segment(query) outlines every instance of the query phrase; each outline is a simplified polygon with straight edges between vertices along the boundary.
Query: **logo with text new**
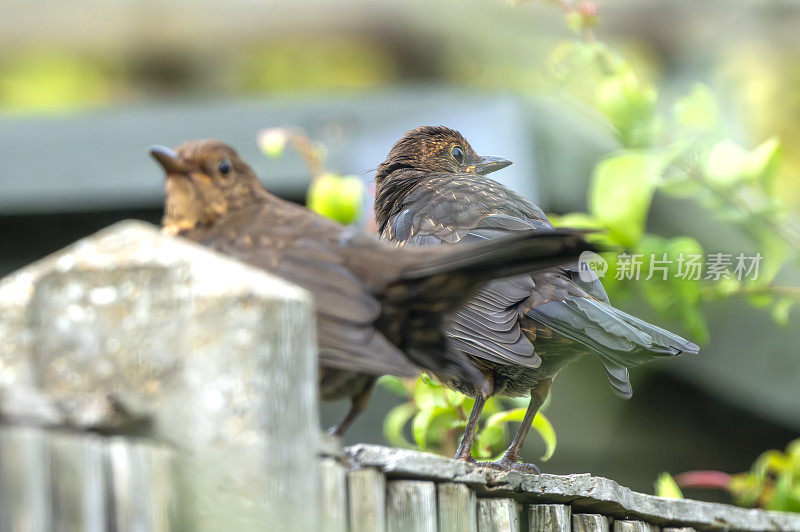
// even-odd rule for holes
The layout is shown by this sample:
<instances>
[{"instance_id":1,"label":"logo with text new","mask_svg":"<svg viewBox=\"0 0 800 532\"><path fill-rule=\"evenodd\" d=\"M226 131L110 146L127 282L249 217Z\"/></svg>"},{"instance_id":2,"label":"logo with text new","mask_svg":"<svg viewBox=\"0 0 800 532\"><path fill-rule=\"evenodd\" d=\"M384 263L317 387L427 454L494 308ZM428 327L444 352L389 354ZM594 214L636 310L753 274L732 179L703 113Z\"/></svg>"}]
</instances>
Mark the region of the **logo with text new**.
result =
<instances>
[{"instance_id":1,"label":"logo with text new","mask_svg":"<svg viewBox=\"0 0 800 532\"><path fill-rule=\"evenodd\" d=\"M588 283L600 278L604 277L608 269L608 264L606 260L595 252L589 251L583 251L579 258L579 276L581 280Z\"/></svg>"}]
</instances>

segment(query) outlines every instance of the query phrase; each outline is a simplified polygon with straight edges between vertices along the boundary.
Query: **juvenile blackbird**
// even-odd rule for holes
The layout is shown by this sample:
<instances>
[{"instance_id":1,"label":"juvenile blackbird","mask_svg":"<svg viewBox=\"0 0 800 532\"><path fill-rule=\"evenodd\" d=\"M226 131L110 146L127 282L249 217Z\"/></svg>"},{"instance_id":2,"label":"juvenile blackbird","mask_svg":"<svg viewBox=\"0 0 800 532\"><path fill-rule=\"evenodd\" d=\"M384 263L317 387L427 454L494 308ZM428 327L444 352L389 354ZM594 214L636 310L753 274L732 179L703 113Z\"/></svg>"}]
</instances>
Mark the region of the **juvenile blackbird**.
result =
<instances>
[{"instance_id":1,"label":"juvenile blackbird","mask_svg":"<svg viewBox=\"0 0 800 532\"><path fill-rule=\"evenodd\" d=\"M189 141L174 149L153 146L151 153L166 171L166 199L163 225L165 232L176 234L276 274L312 292L317 310L321 397L326 400L351 398L351 410L331 432L341 435L365 407L377 375L415 376L420 368L469 383L476 389L488 389L482 374L455 352L447 349L442 332L444 317L465 302L484 281L569 261L589 247L579 232L569 231L543 236L528 232L474 246L436 250L399 249L362 232L351 230L300 206L277 198L263 188L257 176L232 148L216 140Z\"/></svg>"},{"instance_id":2,"label":"juvenile blackbird","mask_svg":"<svg viewBox=\"0 0 800 532\"><path fill-rule=\"evenodd\" d=\"M486 465L538 472L534 465L518 463L520 451L535 414L546 398L554 377L566 364L589 352L601 357L609 382L618 396L628 399L632 394L627 368L659 357L698 352L698 346L674 334L625 313L611 306L602 284L593 273L589 280L581 280L576 260L570 267L556 267L489 283L453 317L446 331L450 344L494 384L488 395L461 378L451 379L436 375L445 385L477 398L455 458L471 461L471 446L475 428L486 398L494 393L510 396L532 395L528 409L518 432L501 460ZM376 169L375 216L382 237L405 247L412 245L463 244L485 241L531 230L546 234L554 229L542 210L512 190L484 175L512 164L502 158L478 156L463 136L446 127L421 127L406 133L393 147L384 162Z\"/></svg>"}]
</instances>

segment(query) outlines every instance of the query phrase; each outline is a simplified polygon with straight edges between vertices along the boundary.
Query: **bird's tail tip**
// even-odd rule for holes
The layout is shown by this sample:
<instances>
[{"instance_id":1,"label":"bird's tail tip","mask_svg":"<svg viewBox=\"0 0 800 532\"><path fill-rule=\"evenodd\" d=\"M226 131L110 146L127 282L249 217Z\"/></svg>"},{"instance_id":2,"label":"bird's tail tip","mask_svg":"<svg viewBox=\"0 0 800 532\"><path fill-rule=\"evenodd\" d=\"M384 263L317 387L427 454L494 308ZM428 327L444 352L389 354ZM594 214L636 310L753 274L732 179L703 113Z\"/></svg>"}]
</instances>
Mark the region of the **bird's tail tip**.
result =
<instances>
[{"instance_id":1,"label":"bird's tail tip","mask_svg":"<svg viewBox=\"0 0 800 532\"><path fill-rule=\"evenodd\" d=\"M687 341L685 346L682 346L681 353L682 354L695 355L699 355L699 346L693 342Z\"/></svg>"}]
</instances>

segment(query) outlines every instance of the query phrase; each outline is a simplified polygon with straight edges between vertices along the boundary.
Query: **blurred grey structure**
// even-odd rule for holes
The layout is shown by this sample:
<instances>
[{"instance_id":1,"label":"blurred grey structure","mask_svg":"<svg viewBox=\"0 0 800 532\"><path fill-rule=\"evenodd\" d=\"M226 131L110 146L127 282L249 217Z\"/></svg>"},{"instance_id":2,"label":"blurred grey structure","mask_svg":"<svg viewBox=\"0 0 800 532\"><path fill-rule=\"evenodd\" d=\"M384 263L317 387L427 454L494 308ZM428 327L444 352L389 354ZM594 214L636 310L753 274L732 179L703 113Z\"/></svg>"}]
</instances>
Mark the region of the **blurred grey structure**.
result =
<instances>
[{"instance_id":1,"label":"blurred grey structure","mask_svg":"<svg viewBox=\"0 0 800 532\"><path fill-rule=\"evenodd\" d=\"M519 98L452 90L429 91L421 89L336 98L217 101L198 104L153 105L98 111L76 117L72 115L32 119L9 117L0 122L0 156L7 162L2 171L0 213L13 214L158 205L162 201L163 175L145 152L150 144L174 145L188 139L213 137L234 145L265 180L265 186L279 195L302 198L310 177L297 153L287 150L287 156L268 161L255 144L257 132L264 127L299 126L329 150L326 166L333 171L361 175L368 181L393 144L406 131L420 125L446 124L462 131L481 154L501 154L516 164L503 172L503 181L536 200L537 196L530 112Z\"/></svg>"}]
</instances>

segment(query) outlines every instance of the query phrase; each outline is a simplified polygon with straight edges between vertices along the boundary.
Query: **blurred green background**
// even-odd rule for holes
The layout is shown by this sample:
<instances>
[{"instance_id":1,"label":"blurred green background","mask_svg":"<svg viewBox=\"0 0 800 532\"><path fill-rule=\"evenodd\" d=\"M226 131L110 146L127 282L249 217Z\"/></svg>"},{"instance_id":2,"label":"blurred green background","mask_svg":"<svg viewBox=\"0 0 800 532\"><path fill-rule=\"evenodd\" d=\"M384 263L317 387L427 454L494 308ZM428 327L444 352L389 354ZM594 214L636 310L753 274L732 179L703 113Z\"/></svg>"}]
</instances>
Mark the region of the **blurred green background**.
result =
<instances>
[{"instance_id":1,"label":"blurred green background","mask_svg":"<svg viewBox=\"0 0 800 532\"><path fill-rule=\"evenodd\" d=\"M767 289L799 286L795 246L770 255L771 240L755 238L741 227L767 218L794 235L800 196L800 1L716 0L705 1L609 0L598 4L529 0L515 5L502 0L430 1L132 1L4 0L0 30L0 273L8 272L116 220L127 217L160 220L161 174L145 155L147 145L212 135L235 144L260 172L271 191L302 203L310 176L296 153L268 161L254 143L259 128L298 125L327 148L326 167L338 173L360 175L366 182L393 142L407 129L425 123L445 123L461 130L479 153L506 156L518 164L496 175L555 215L587 211L587 193L597 164L622 149L652 152L691 144L682 154L699 168L723 137L737 147L719 153L724 163L778 138L781 160L740 186L764 194L765 203L731 214L690 187L678 194L655 192L640 220L649 235L693 237L707 251L764 251L775 271ZM800 432L800 317L790 311L797 294L754 303L750 294L709 292L686 308L660 308L652 295L615 286L611 301L631 312L703 341L700 358L667 361L632 370L635 398L627 402L617 399L606 385L600 365L587 358L566 370L555 384L547 414L559 436L557 452L542 470L557 473L589 471L649 492L658 473L700 469L745 471L762 450L783 447ZM348 434L348 441L384 442L381 427L385 413L402 399L381 389L369 409ZM700 106L683 114L690 122L713 120L713 133L691 134L671 123L682 117L677 101ZM597 69L597 40L607 44L611 63L621 56L626 64ZM544 445L532 434L524 454L531 460L543 453ZM342 412L342 404L324 406L324 421L331 422ZM690 496L725 500L726 495L688 490ZM749 178L733 167L734 187ZM699 100L679 100L699 89ZM742 192L725 183L723 192Z\"/></svg>"}]
</instances>

